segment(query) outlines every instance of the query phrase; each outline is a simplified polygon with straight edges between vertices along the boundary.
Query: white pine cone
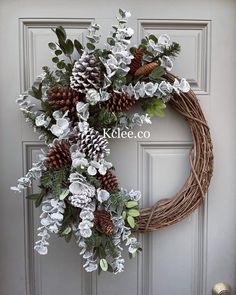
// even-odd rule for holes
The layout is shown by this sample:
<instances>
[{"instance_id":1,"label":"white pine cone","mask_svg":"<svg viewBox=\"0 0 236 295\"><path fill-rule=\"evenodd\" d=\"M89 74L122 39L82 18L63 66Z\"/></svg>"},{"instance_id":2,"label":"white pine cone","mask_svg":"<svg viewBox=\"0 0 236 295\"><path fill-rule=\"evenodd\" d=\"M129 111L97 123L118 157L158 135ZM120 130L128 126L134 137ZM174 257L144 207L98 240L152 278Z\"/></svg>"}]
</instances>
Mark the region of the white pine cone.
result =
<instances>
[{"instance_id":1,"label":"white pine cone","mask_svg":"<svg viewBox=\"0 0 236 295\"><path fill-rule=\"evenodd\" d=\"M71 88L79 92L85 92L85 89L92 88L98 89L100 84L100 71L96 57L90 54L84 53L83 54L78 61L76 61L72 70L72 74L70 78L70 84Z\"/></svg>"},{"instance_id":2,"label":"white pine cone","mask_svg":"<svg viewBox=\"0 0 236 295\"><path fill-rule=\"evenodd\" d=\"M80 151L81 152L85 154L92 159L98 160L99 159L103 158L108 155L110 151L107 147L108 146L108 142L105 138L100 135L98 131L94 130L93 128L89 128L88 132L86 133L78 133L78 140L77 144Z\"/></svg>"}]
</instances>

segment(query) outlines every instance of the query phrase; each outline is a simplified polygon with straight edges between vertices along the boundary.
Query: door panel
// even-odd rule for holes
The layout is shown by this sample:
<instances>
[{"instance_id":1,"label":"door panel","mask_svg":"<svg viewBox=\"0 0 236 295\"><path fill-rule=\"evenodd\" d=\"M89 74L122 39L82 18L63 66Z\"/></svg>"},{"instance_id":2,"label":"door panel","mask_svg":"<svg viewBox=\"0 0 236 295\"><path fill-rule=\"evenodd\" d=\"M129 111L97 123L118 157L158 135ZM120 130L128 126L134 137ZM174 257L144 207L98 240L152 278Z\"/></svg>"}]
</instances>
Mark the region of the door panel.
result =
<instances>
[{"instance_id":1,"label":"door panel","mask_svg":"<svg viewBox=\"0 0 236 295\"><path fill-rule=\"evenodd\" d=\"M236 256L236 234L234 229L236 222L234 211L236 207L235 189L236 137L233 127L235 123L235 92L236 60L235 56L236 42L236 2L232 0L224 1L183 0L135 1L128 0L115 3L106 0L94 1L70 1L0 0L0 42L1 46L0 63L0 123L1 145L0 155L1 183L0 229L2 234L0 245L1 260L0 273L0 290L2 295L65 295L98 295L111 294L164 295L168 294L189 295L204 295L211 294L211 289L216 282L225 281L231 285L235 294ZM10 191L9 187L14 184L17 178L35 162L43 145L24 121L17 109L14 98L29 87L35 76L41 73L42 65L51 64L47 43L54 38L50 28L61 24L68 30L69 36L78 37L83 43L87 28L94 20L102 26L101 46L115 19L119 7L133 12L129 23L136 33L132 44L137 44L145 34L169 34L173 40L181 43L182 51L175 64L174 73L187 78L198 97L210 126L214 145L215 165L214 175L205 204L193 214L179 223L153 233L138 236L143 245L143 253L135 260L126 259L126 272L116 276L108 274L87 274L83 270L78 248L75 243L66 244L63 240L55 237L50 242L49 254L44 257L38 256L32 248L37 232L39 210L32 209L32 205ZM147 140L110 140L111 159L115 166L120 185L127 188L137 188L143 192L143 206L150 206L161 198L173 196L182 186L189 172L188 152L192 145L190 132L184 120L169 108L164 119L154 119L152 125L143 129L151 131L151 138ZM38 189L35 183L33 190Z\"/></svg>"}]
</instances>

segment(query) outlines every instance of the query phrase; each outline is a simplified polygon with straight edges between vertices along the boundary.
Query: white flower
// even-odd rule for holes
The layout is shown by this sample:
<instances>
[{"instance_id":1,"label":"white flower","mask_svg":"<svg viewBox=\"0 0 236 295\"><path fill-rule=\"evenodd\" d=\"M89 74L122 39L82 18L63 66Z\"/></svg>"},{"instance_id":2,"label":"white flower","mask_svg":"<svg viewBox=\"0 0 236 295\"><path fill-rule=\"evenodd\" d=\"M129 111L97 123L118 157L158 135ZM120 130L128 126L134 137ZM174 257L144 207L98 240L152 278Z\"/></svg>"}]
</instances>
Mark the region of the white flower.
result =
<instances>
[{"instance_id":1,"label":"white flower","mask_svg":"<svg viewBox=\"0 0 236 295\"><path fill-rule=\"evenodd\" d=\"M86 208L83 208L80 213L80 218L82 219L86 219L91 221L95 218L94 217L93 211Z\"/></svg>"},{"instance_id":2,"label":"white flower","mask_svg":"<svg viewBox=\"0 0 236 295\"><path fill-rule=\"evenodd\" d=\"M81 229L80 232L81 236L85 238L89 238L92 234L92 230L89 228L85 229Z\"/></svg>"},{"instance_id":3,"label":"white flower","mask_svg":"<svg viewBox=\"0 0 236 295\"><path fill-rule=\"evenodd\" d=\"M163 56L161 59L161 66L163 66L167 71L171 71L173 67L173 63L171 59L169 59L171 58L167 56Z\"/></svg>"},{"instance_id":4,"label":"white flower","mask_svg":"<svg viewBox=\"0 0 236 295\"><path fill-rule=\"evenodd\" d=\"M93 223L91 221L87 220L83 220L82 223L81 221L78 227L80 230L88 229L92 227L93 227Z\"/></svg>"},{"instance_id":5,"label":"white flower","mask_svg":"<svg viewBox=\"0 0 236 295\"><path fill-rule=\"evenodd\" d=\"M188 92L190 90L190 86L188 82L187 83L186 79L183 78L183 80L182 78L180 83L176 78L173 84L174 89L178 94L179 90L183 92Z\"/></svg>"},{"instance_id":6,"label":"white flower","mask_svg":"<svg viewBox=\"0 0 236 295\"><path fill-rule=\"evenodd\" d=\"M92 176L96 175L97 174L97 170L94 166L90 165L87 170L88 174Z\"/></svg>"},{"instance_id":7,"label":"white flower","mask_svg":"<svg viewBox=\"0 0 236 295\"><path fill-rule=\"evenodd\" d=\"M97 197L98 201L102 203L103 202L107 201L109 199L110 195L111 194L107 191L103 189L98 188L97 191Z\"/></svg>"},{"instance_id":8,"label":"white flower","mask_svg":"<svg viewBox=\"0 0 236 295\"><path fill-rule=\"evenodd\" d=\"M90 262L85 268L86 271L88 272L92 272L97 270L98 266L95 262Z\"/></svg>"},{"instance_id":9,"label":"white flower","mask_svg":"<svg viewBox=\"0 0 236 295\"><path fill-rule=\"evenodd\" d=\"M79 167L81 167L83 169L88 166L88 160L85 158L76 158L72 160L72 165L74 168Z\"/></svg>"},{"instance_id":10,"label":"white flower","mask_svg":"<svg viewBox=\"0 0 236 295\"><path fill-rule=\"evenodd\" d=\"M39 127L41 126L45 126L43 127L47 128L51 120L50 117L47 117L45 120L45 114L41 113L43 114L38 115L35 119L35 125Z\"/></svg>"},{"instance_id":11,"label":"white flower","mask_svg":"<svg viewBox=\"0 0 236 295\"><path fill-rule=\"evenodd\" d=\"M127 18L131 17L131 13L128 11L124 11L125 17Z\"/></svg>"},{"instance_id":12,"label":"white flower","mask_svg":"<svg viewBox=\"0 0 236 295\"><path fill-rule=\"evenodd\" d=\"M89 109L89 104L87 103L79 102L76 104L76 108L78 117L82 119L83 120L87 121L89 117L89 112L88 107Z\"/></svg>"},{"instance_id":13,"label":"white flower","mask_svg":"<svg viewBox=\"0 0 236 295\"><path fill-rule=\"evenodd\" d=\"M133 200L137 201L140 200L141 196L141 192L139 191L135 191L132 189L129 193L129 197Z\"/></svg>"},{"instance_id":14,"label":"white flower","mask_svg":"<svg viewBox=\"0 0 236 295\"><path fill-rule=\"evenodd\" d=\"M139 81L135 84L134 88L134 92L136 100L137 99L139 99L139 97L144 97L145 95L145 83L143 82L140 83Z\"/></svg>"},{"instance_id":15,"label":"white flower","mask_svg":"<svg viewBox=\"0 0 236 295\"><path fill-rule=\"evenodd\" d=\"M100 90L100 100L101 102L109 100L110 96L111 96L110 93L106 92L108 91Z\"/></svg>"},{"instance_id":16,"label":"white flower","mask_svg":"<svg viewBox=\"0 0 236 295\"><path fill-rule=\"evenodd\" d=\"M50 130L54 135L60 139L65 138L69 133L70 132L69 123L68 119L64 118L60 118L56 119L56 124L55 124L51 126Z\"/></svg>"},{"instance_id":17,"label":"white flower","mask_svg":"<svg viewBox=\"0 0 236 295\"><path fill-rule=\"evenodd\" d=\"M171 40L170 42L170 37L168 35L164 34L163 34L159 36L158 40L158 44L163 46L167 48L170 46Z\"/></svg>"},{"instance_id":18,"label":"white flower","mask_svg":"<svg viewBox=\"0 0 236 295\"><path fill-rule=\"evenodd\" d=\"M89 129L89 123L85 121L81 122L79 122L78 125L79 129L81 133L87 133L87 132Z\"/></svg>"},{"instance_id":19,"label":"white flower","mask_svg":"<svg viewBox=\"0 0 236 295\"><path fill-rule=\"evenodd\" d=\"M100 100L100 95L98 91L94 89L88 89L87 93L86 94L86 99L88 103L89 101L89 104L93 105L97 104Z\"/></svg>"},{"instance_id":20,"label":"white flower","mask_svg":"<svg viewBox=\"0 0 236 295\"><path fill-rule=\"evenodd\" d=\"M155 93L158 87L158 85L156 82L155 84L151 82L149 82L145 84L145 92L147 96L152 97L153 97L154 93Z\"/></svg>"}]
</instances>

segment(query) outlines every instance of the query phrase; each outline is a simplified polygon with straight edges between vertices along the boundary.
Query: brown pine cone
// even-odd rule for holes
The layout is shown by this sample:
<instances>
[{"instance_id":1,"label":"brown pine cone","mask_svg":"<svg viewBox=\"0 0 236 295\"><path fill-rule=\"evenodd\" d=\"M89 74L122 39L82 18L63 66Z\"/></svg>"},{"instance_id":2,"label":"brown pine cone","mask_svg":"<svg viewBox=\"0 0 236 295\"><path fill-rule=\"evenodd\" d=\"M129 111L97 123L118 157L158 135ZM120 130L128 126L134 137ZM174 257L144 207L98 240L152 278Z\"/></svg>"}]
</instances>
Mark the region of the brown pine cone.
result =
<instances>
[{"instance_id":1,"label":"brown pine cone","mask_svg":"<svg viewBox=\"0 0 236 295\"><path fill-rule=\"evenodd\" d=\"M130 69L129 73L134 74L136 71L137 70L141 67L142 63L143 56L144 52L144 49L142 48L136 48L134 52L134 58L132 60L131 64L129 65Z\"/></svg>"},{"instance_id":2,"label":"brown pine cone","mask_svg":"<svg viewBox=\"0 0 236 295\"><path fill-rule=\"evenodd\" d=\"M135 76L142 75L147 76L159 65L155 62L151 62L153 63L149 63L140 67L140 68L136 70L135 75Z\"/></svg>"},{"instance_id":3,"label":"brown pine cone","mask_svg":"<svg viewBox=\"0 0 236 295\"><path fill-rule=\"evenodd\" d=\"M108 170L106 174L104 175L99 174L97 177L97 179L101 182L100 185L101 188L107 190L109 192L111 192L117 189L118 185L118 182L116 176L114 175L113 174L111 170Z\"/></svg>"},{"instance_id":4,"label":"brown pine cone","mask_svg":"<svg viewBox=\"0 0 236 295\"><path fill-rule=\"evenodd\" d=\"M70 147L69 143L65 140L62 140L62 141L54 143L49 149L49 150L46 155L46 159L44 161L45 166L48 168L54 169L58 169L71 164Z\"/></svg>"},{"instance_id":5,"label":"brown pine cone","mask_svg":"<svg viewBox=\"0 0 236 295\"><path fill-rule=\"evenodd\" d=\"M68 116L72 121L76 121L77 120L77 116L76 105L78 101L84 101L85 99L84 94L80 93L79 93L68 86L57 86L59 87L55 87L48 91L48 99L54 111L55 110L59 110L64 113L68 110L69 111Z\"/></svg>"},{"instance_id":6,"label":"brown pine cone","mask_svg":"<svg viewBox=\"0 0 236 295\"><path fill-rule=\"evenodd\" d=\"M135 100L133 96L132 98L128 93L120 92L114 92L111 94L111 98L105 103L106 108L111 112L125 112L131 109L134 104L135 104Z\"/></svg>"},{"instance_id":7,"label":"brown pine cone","mask_svg":"<svg viewBox=\"0 0 236 295\"><path fill-rule=\"evenodd\" d=\"M100 210L102 211L95 211L94 214L94 225L96 226L98 225L103 233L108 236L111 236L113 233L114 228L113 223L111 219L110 213L109 212L105 210Z\"/></svg>"}]
</instances>

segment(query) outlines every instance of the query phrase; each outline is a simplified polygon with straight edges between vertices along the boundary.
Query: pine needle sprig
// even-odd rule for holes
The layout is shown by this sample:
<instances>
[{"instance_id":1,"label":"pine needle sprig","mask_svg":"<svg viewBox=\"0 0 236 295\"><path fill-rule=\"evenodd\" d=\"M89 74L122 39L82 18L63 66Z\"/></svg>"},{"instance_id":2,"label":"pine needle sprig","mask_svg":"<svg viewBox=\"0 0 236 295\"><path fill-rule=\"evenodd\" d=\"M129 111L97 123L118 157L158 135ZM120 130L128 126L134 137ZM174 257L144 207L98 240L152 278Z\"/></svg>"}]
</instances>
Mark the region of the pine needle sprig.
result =
<instances>
[{"instance_id":1,"label":"pine needle sprig","mask_svg":"<svg viewBox=\"0 0 236 295\"><path fill-rule=\"evenodd\" d=\"M180 45L176 42L173 42L169 47L164 49L163 53L161 53L159 57L168 56L175 57L180 53L181 49Z\"/></svg>"}]
</instances>

